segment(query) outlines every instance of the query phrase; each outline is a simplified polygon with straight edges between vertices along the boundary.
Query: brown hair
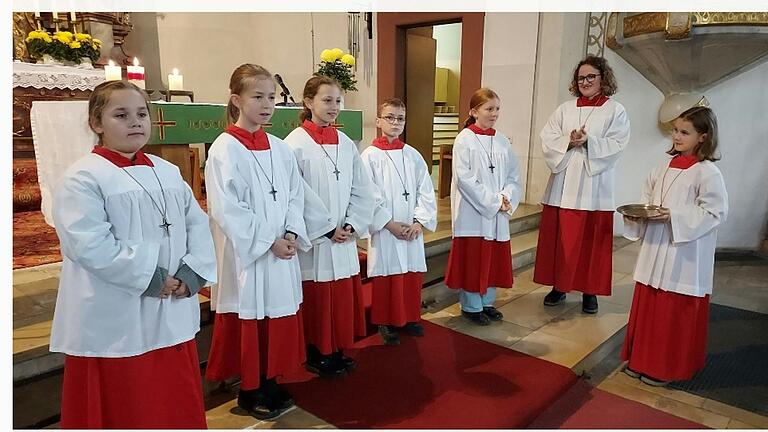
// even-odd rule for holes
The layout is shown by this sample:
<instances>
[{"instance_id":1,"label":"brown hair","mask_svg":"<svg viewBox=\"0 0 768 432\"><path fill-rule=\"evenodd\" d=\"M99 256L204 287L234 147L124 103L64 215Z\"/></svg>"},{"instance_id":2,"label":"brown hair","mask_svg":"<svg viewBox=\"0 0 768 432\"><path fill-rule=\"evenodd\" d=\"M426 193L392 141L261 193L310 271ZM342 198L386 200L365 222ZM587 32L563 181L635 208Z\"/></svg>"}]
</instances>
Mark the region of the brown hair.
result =
<instances>
[{"instance_id":1,"label":"brown hair","mask_svg":"<svg viewBox=\"0 0 768 432\"><path fill-rule=\"evenodd\" d=\"M239 117L239 110L232 101L231 95L239 95L243 93L249 85L258 80L263 79L273 80L272 74L262 66L248 63L241 65L234 70L231 76L229 85L230 95L226 111L228 124L235 123Z\"/></svg>"},{"instance_id":2,"label":"brown hair","mask_svg":"<svg viewBox=\"0 0 768 432\"><path fill-rule=\"evenodd\" d=\"M341 92L341 88L337 81L332 78L326 76L318 75L319 76L314 76L307 81L303 90L303 100L302 99L303 109L299 115L300 121L311 120L312 116L312 112L306 104L304 100L309 99L313 99L322 85L329 85L336 86Z\"/></svg>"},{"instance_id":3,"label":"brown hair","mask_svg":"<svg viewBox=\"0 0 768 432\"><path fill-rule=\"evenodd\" d=\"M148 112L151 114L149 97L145 91L129 81L123 80L118 80L114 81L107 81L102 83L95 87L89 98L88 105L88 124L92 131L98 135L99 141L99 145L102 145L102 134L98 134L93 127L94 122L101 122L103 111L112 96L112 93L118 90L133 90L141 94L145 101Z\"/></svg>"},{"instance_id":4,"label":"brown hair","mask_svg":"<svg viewBox=\"0 0 768 432\"><path fill-rule=\"evenodd\" d=\"M716 154L718 145L717 126L717 120L713 111L707 107L696 106L689 109L680 114L677 118L691 122L695 130L700 134L706 134L704 141L696 147L695 154L699 161L707 160L712 161L716 161L720 159ZM674 149L674 143L667 153L674 156L680 153Z\"/></svg>"},{"instance_id":5,"label":"brown hair","mask_svg":"<svg viewBox=\"0 0 768 432\"><path fill-rule=\"evenodd\" d=\"M499 96L494 91L489 88L480 88L474 92L470 100L470 110L475 109L493 99L500 100ZM465 119L464 128L466 128L477 121L476 119L470 114L466 120Z\"/></svg>"},{"instance_id":6,"label":"brown hair","mask_svg":"<svg viewBox=\"0 0 768 432\"><path fill-rule=\"evenodd\" d=\"M605 58L592 55L589 55L579 62L575 68L573 73L573 77L570 85L569 90L572 95L577 97L581 96L578 86L578 75L580 67L586 64L591 66L599 71L601 79L601 90L603 95L608 96L614 95L618 89L616 78L612 69Z\"/></svg>"},{"instance_id":7,"label":"brown hair","mask_svg":"<svg viewBox=\"0 0 768 432\"><path fill-rule=\"evenodd\" d=\"M401 108L400 109L406 110L406 106L404 102L398 98L391 98L386 100L378 106L377 113L377 117L380 117L385 107Z\"/></svg>"}]
</instances>

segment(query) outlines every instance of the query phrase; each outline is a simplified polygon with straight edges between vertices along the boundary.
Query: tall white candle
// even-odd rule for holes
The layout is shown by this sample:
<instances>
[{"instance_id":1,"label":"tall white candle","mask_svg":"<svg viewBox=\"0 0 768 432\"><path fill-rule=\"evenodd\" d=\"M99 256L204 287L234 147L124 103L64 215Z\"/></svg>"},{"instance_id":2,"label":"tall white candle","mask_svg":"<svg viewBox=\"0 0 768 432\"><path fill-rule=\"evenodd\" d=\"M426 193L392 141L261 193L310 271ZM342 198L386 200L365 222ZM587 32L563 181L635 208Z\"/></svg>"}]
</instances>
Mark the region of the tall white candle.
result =
<instances>
[{"instance_id":1,"label":"tall white candle","mask_svg":"<svg viewBox=\"0 0 768 432\"><path fill-rule=\"evenodd\" d=\"M183 90L183 75L180 75L178 69L174 68L173 73L168 75L168 82L169 90Z\"/></svg>"},{"instance_id":2,"label":"tall white candle","mask_svg":"<svg viewBox=\"0 0 768 432\"><path fill-rule=\"evenodd\" d=\"M52 12L52 17L54 21L57 21L58 19L58 13L56 12Z\"/></svg>"},{"instance_id":3,"label":"tall white candle","mask_svg":"<svg viewBox=\"0 0 768 432\"><path fill-rule=\"evenodd\" d=\"M105 66L104 71L105 69L105 77L106 81L113 81L122 79L122 70L120 66L116 66L112 60L109 60L109 64Z\"/></svg>"},{"instance_id":4,"label":"tall white candle","mask_svg":"<svg viewBox=\"0 0 768 432\"><path fill-rule=\"evenodd\" d=\"M75 12L71 12L70 15L70 20L71 22L75 22L76 20L76 14Z\"/></svg>"},{"instance_id":5,"label":"tall white candle","mask_svg":"<svg viewBox=\"0 0 768 432\"><path fill-rule=\"evenodd\" d=\"M133 66L127 66L127 76L128 80L132 82L138 86L143 89L145 88L145 68L139 65L139 60L135 56L134 59Z\"/></svg>"}]
</instances>

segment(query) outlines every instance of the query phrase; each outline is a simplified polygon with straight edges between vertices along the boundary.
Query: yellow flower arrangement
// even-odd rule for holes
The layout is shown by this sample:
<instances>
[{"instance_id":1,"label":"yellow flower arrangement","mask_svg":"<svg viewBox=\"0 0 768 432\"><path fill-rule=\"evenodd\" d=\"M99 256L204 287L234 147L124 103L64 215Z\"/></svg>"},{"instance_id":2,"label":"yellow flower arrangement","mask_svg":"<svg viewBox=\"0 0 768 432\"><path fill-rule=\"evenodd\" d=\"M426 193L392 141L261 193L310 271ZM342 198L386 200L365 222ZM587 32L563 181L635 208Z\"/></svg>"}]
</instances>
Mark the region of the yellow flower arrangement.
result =
<instances>
[{"instance_id":1,"label":"yellow flower arrangement","mask_svg":"<svg viewBox=\"0 0 768 432\"><path fill-rule=\"evenodd\" d=\"M336 80L343 91L357 91L356 82L352 69L355 64L355 58L351 54L345 53L340 48L324 49L320 54L320 63L317 71L313 75L320 76L327 76Z\"/></svg>"},{"instance_id":2,"label":"yellow flower arrangement","mask_svg":"<svg viewBox=\"0 0 768 432\"><path fill-rule=\"evenodd\" d=\"M70 61L76 63L80 63L82 58L88 58L95 62L100 56L100 49L102 42L98 39L92 38L91 35L84 33L78 33L74 34L68 31L59 31L51 35L43 30L34 30L28 33L26 40L28 49L31 56L37 59L41 59L45 55L49 55L55 59Z\"/></svg>"}]
</instances>

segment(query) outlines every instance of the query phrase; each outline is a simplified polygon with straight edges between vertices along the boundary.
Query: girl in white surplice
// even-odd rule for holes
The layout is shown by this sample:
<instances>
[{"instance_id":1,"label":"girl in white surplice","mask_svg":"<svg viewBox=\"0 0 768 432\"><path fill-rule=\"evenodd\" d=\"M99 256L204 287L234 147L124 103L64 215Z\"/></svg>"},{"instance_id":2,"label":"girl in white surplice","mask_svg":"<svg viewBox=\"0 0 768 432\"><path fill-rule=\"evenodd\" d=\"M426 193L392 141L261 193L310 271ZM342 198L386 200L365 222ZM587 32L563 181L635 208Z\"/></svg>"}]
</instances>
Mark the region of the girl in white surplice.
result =
<instances>
[{"instance_id":1,"label":"girl in white surplice","mask_svg":"<svg viewBox=\"0 0 768 432\"><path fill-rule=\"evenodd\" d=\"M722 174L715 164L718 140L716 119L712 110L704 107L694 107L682 113L674 122L673 145L667 153L672 157L656 167L649 175L644 185L641 203L662 206L661 214L649 220L624 217L626 237L632 240L642 239L634 276L636 284L622 356L628 363L624 372L650 385L663 386L669 381L688 380L705 365L709 302L712 288L717 229L725 220L728 212L728 199Z\"/></svg>"},{"instance_id":2,"label":"girl in white surplice","mask_svg":"<svg viewBox=\"0 0 768 432\"><path fill-rule=\"evenodd\" d=\"M277 377L289 378L301 369L305 356L300 307L302 303L301 280L297 251L310 248L303 216L303 183L292 151L282 140L263 131L274 111L276 86L271 74L260 65L244 64L234 70L230 80L230 99L228 105L229 126L214 142L210 150L205 171L208 204L219 269L219 282L213 291L212 303L216 310L214 333L206 376L218 382L238 375L241 379L238 405L256 418L272 419L293 405L293 398L275 382Z\"/></svg>"}]
</instances>

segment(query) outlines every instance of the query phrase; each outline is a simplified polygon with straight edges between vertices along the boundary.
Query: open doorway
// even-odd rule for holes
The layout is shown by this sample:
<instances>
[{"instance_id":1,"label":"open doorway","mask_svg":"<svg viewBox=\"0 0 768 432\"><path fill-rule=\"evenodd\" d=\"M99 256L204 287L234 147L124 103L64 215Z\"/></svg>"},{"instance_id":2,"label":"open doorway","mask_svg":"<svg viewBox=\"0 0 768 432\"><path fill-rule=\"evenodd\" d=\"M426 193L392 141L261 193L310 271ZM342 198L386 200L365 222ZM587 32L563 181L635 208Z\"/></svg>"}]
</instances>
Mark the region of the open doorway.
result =
<instances>
[{"instance_id":1,"label":"open doorway","mask_svg":"<svg viewBox=\"0 0 768 432\"><path fill-rule=\"evenodd\" d=\"M439 165L441 145L451 146L459 129L459 102L461 67L461 22L431 25L410 28L406 30L405 97L408 120L406 124L405 138L408 143L418 149L426 161L436 183L437 179L437 170L432 170L432 166Z\"/></svg>"}]
</instances>

